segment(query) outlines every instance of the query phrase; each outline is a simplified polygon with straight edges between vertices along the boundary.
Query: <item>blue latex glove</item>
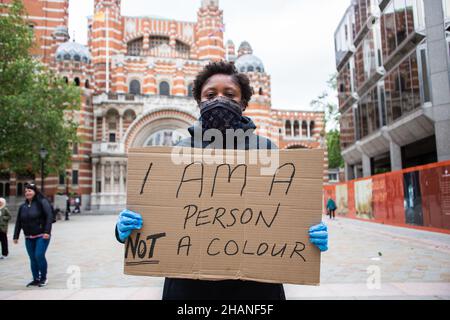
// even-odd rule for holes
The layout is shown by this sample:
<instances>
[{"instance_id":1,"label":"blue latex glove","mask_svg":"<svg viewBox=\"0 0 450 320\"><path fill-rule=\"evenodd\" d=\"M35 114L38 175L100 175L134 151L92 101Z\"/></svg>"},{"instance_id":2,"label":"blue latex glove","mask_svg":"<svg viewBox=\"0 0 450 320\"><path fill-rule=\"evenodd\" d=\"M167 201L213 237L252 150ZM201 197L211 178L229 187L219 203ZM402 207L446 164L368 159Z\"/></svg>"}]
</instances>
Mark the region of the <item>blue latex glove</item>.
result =
<instances>
[{"instance_id":1,"label":"blue latex glove","mask_svg":"<svg viewBox=\"0 0 450 320\"><path fill-rule=\"evenodd\" d=\"M117 228L120 240L125 241L131 234L133 230L138 230L142 228L143 222L142 216L140 214L133 212L129 210L123 210L119 215L117 223Z\"/></svg>"},{"instance_id":2,"label":"blue latex glove","mask_svg":"<svg viewBox=\"0 0 450 320\"><path fill-rule=\"evenodd\" d=\"M327 227L324 223L320 223L320 224L313 226L309 229L310 242L317 246L320 250L322 252L324 252L328 250L328 234Z\"/></svg>"}]
</instances>

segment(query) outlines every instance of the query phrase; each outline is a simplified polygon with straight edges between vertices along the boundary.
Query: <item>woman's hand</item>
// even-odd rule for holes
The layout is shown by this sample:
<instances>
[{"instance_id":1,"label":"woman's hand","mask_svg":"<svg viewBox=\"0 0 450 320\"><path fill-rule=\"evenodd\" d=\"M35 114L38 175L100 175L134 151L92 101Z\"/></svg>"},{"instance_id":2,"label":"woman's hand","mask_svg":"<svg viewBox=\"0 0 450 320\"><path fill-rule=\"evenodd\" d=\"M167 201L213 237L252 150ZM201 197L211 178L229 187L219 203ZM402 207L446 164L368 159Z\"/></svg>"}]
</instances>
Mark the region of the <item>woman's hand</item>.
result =
<instances>
[{"instance_id":1,"label":"woman's hand","mask_svg":"<svg viewBox=\"0 0 450 320\"><path fill-rule=\"evenodd\" d=\"M118 234L121 241L125 241L131 234L132 230L138 230L142 228L143 222L142 216L138 213L133 212L129 210L123 210L119 215L117 225Z\"/></svg>"},{"instance_id":2,"label":"woman's hand","mask_svg":"<svg viewBox=\"0 0 450 320\"><path fill-rule=\"evenodd\" d=\"M313 226L309 229L310 242L317 246L320 250L322 252L324 252L328 250L328 234L327 227L324 223L320 223L320 224Z\"/></svg>"},{"instance_id":3,"label":"woman's hand","mask_svg":"<svg viewBox=\"0 0 450 320\"><path fill-rule=\"evenodd\" d=\"M43 234L43 239L47 240L50 239L50 235L48 234Z\"/></svg>"}]
</instances>

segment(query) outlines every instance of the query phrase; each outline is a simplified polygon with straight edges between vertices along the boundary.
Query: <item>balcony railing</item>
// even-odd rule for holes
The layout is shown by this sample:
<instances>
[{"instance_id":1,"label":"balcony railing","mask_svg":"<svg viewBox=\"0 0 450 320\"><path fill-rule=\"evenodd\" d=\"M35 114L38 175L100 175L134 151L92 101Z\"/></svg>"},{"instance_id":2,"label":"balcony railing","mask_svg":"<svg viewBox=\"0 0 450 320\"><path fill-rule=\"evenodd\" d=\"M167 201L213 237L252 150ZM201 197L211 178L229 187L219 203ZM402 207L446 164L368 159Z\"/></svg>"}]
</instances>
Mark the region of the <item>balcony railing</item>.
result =
<instances>
[{"instance_id":1,"label":"balcony railing","mask_svg":"<svg viewBox=\"0 0 450 320\"><path fill-rule=\"evenodd\" d=\"M123 143L119 143L99 142L94 142L92 146L92 153L95 154L124 154L125 152L125 146Z\"/></svg>"}]
</instances>

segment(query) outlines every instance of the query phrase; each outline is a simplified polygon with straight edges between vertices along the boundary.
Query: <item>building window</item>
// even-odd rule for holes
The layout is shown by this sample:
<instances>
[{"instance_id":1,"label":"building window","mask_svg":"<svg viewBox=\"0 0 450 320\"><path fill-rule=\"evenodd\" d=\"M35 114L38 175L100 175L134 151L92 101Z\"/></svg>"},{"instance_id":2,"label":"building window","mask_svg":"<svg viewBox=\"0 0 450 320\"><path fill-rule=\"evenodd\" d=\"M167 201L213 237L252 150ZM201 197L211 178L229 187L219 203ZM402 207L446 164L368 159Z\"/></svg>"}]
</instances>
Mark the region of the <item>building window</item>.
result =
<instances>
[{"instance_id":1,"label":"building window","mask_svg":"<svg viewBox=\"0 0 450 320\"><path fill-rule=\"evenodd\" d=\"M427 54L426 49L422 49L421 51L420 49L421 70L421 76L423 95L423 101L426 102L431 102L430 91L429 81L428 74L428 69Z\"/></svg>"},{"instance_id":2,"label":"building window","mask_svg":"<svg viewBox=\"0 0 450 320\"><path fill-rule=\"evenodd\" d=\"M78 178L78 174L79 174L78 170L73 170L72 173L72 185L78 185L79 183Z\"/></svg>"},{"instance_id":3,"label":"building window","mask_svg":"<svg viewBox=\"0 0 450 320\"><path fill-rule=\"evenodd\" d=\"M133 80L130 82L129 89L129 93L135 95L140 95L141 93L141 86L139 81L137 80Z\"/></svg>"},{"instance_id":4,"label":"building window","mask_svg":"<svg viewBox=\"0 0 450 320\"><path fill-rule=\"evenodd\" d=\"M154 48L155 48L164 44L169 45L170 41L169 37L159 36L150 36L149 43L151 49Z\"/></svg>"},{"instance_id":5,"label":"building window","mask_svg":"<svg viewBox=\"0 0 450 320\"><path fill-rule=\"evenodd\" d=\"M161 130L151 135L145 144L145 146L173 146L175 145L185 137L178 132L179 131L171 130Z\"/></svg>"},{"instance_id":6,"label":"building window","mask_svg":"<svg viewBox=\"0 0 450 320\"><path fill-rule=\"evenodd\" d=\"M89 80L86 80L85 83L85 88L88 89L90 88Z\"/></svg>"},{"instance_id":7,"label":"building window","mask_svg":"<svg viewBox=\"0 0 450 320\"><path fill-rule=\"evenodd\" d=\"M300 136L300 125L298 120L297 119L294 123L294 136L296 137Z\"/></svg>"},{"instance_id":8,"label":"building window","mask_svg":"<svg viewBox=\"0 0 450 320\"><path fill-rule=\"evenodd\" d=\"M74 143L73 146L73 155L78 155L79 150L78 149L78 143Z\"/></svg>"},{"instance_id":9,"label":"building window","mask_svg":"<svg viewBox=\"0 0 450 320\"><path fill-rule=\"evenodd\" d=\"M77 76L74 80L75 85L78 87L80 86L80 80Z\"/></svg>"},{"instance_id":10,"label":"building window","mask_svg":"<svg viewBox=\"0 0 450 320\"><path fill-rule=\"evenodd\" d=\"M286 136L290 136L292 135L292 131L291 122L290 120L287 120L285 124L285 134Z\"/></svg>"},{"instance_id":11,"label":"building window","mask_svg":"<svg viewBox=\"0 0 450 320\"><path fill-rule=\"evenodd\" d=\"M59 185L65 185L65 173L60 173L59 176Z\"/></svg>"},{"instance_id":12,"label":"building window","mask_svg":"<svg viewBox=\"0 0 450 320\"><path fill-rule=\"evenodd\" d=\"M170 85L165 81L164 81L159 84L159 94L163 96L170 96Z\"/></svg>"},{"instance_id":13,"label":"building window","mask_svg":"<svg viewBox=\"0 0 450 320\"><path fill-rule=\"evenodd\" d=\"M385 92L387 116L387 122L389 124L420 107L421 103L420 92L420 86L418 73L417 54L415 50L411 55L407 58L396 68L389 73L385 78Z\"/></svg>"},{"instance_id":14,"label":"building window","mask_svg":"<svg viewBox=\"0 0 450 320\"><path fill-rule=\"evenodd\" d=\"M17 197L18 196L23 196L24 192L24 187L23 183L19 183L21 182L17 183L16 190Z\"/></svg>"},{"instance_id":15,"label":"building window","mask_svg":"<svg viewBox=\"0 0 450 320\"><path fill-rule=\"evenodd\" d=\"M190 83L188 86L188 94L187 92L188 97L193 97L193 83Z\"/></svg>"},{"instance_id":16,"label":"building window","mask_svg":"<svg viewBox=\"0 0 450 320\"><path fill-rule=\"evenodd\" d=\"M0 197L9 197L10 195L10 186L9 182L0 182Z\"/></svg>"},{"instance_id":17,"label":"building window","mask_svg":"<svg viewBox=\"0 0 450 320\"><path fill-rule=\"evenodd\" d=\"M187 55L189 54L190 50L190 46L182 42L177 40L176 43L176 51L182 54Z\"/></svg>"},{"instance_id":18,"label":"building window","mask_svg":"<svg viewBox=\"0 0 450 320\"><path fill-rule=\"evenodd\" d=\"M140 38L129 42L127 46L127 55L130 56L140 56L142 51L143 43L143 38Z\"/></svg>"},{"instance_id":19,"label":"building window","mask_svg":"<svg viewBox=\"0 0 450 320\"><path fill-rule=\"evenodd\" d=\"M259 95L263 95L263 90L261 87L259 90Z\"/></svg>"},{"instance_id":20,"label":"building window","mask_svg":"<svg viewBox=\"0 0 450 320\"><path fill-rule=\"evenodd\" d=\"M114 133L110 133L109 136L109 142L111 143L115 143L116 141L116 134Z\"/></svg>"}]
</instances>

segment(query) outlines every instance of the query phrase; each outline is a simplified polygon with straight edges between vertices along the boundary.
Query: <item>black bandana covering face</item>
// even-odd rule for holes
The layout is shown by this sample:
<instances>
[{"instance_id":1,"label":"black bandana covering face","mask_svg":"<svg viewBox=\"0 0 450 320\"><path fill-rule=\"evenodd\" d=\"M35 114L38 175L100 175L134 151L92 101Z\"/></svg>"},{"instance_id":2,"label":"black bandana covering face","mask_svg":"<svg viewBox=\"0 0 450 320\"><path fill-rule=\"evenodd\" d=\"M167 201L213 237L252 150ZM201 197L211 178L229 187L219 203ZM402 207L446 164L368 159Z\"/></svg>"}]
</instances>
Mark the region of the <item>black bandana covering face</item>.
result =
<instances>
[{"instance_id":1,"label":"black bandana covering face","mask_svg":"<svg viewBox=\"0 0 450 320\"><path fill-rule=\"evenodd\" d=\"M233 100L225 97L217 97L217 98L203 102L200 105L202 127L204 131L211 129L215 129L225 133L227 129L232 129L236 130L241 128L242 109L240 104Z\"/></svg>"}]
</instances>

